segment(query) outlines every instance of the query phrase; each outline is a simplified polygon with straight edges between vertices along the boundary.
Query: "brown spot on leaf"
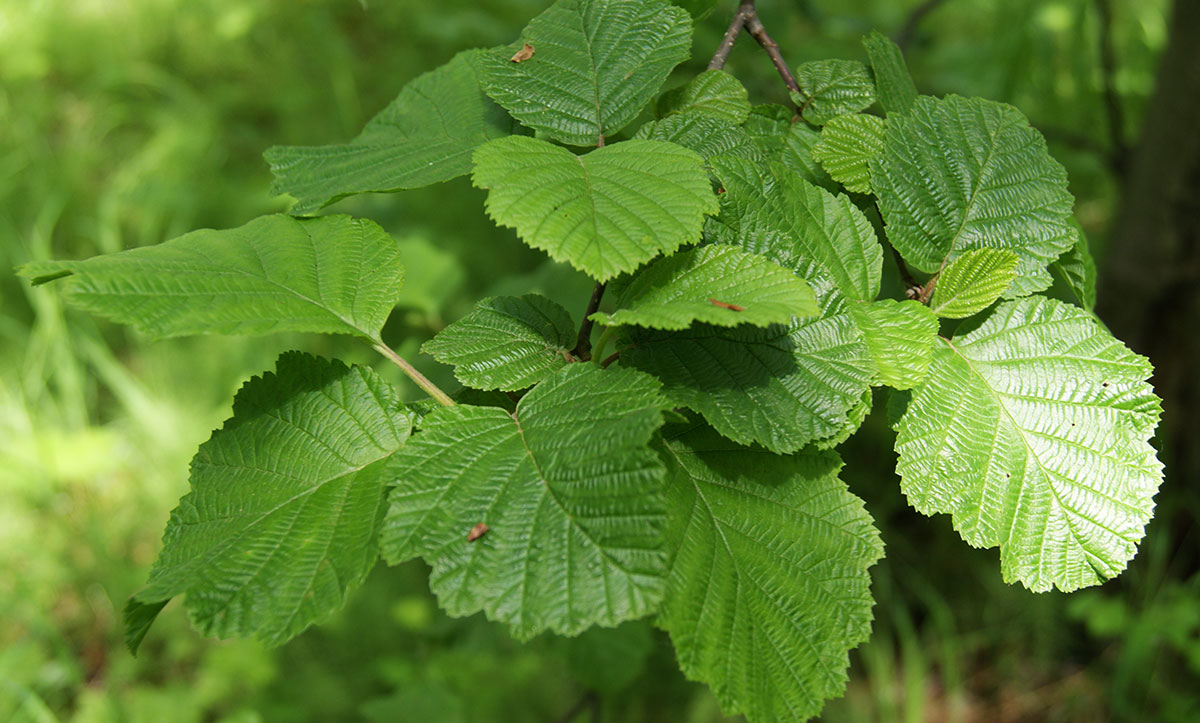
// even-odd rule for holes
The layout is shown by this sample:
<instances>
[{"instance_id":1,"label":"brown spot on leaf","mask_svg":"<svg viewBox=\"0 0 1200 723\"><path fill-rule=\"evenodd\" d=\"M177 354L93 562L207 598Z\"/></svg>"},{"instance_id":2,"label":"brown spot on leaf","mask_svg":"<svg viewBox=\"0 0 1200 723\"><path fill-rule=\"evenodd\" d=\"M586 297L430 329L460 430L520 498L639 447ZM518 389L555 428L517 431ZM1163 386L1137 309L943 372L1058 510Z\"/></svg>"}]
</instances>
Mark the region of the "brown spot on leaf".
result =
<instances>
[{"instance_id":1,"label":"brown spot on leaf","mask_svg":"<svg viewBox=\"0 0 1200 723\"><path fill-rule=\"evenodd\" d=\"M474 542L486 534L490 528L486 524L481 522L472 527L467 536L467 542Z\"/></svg>"},{"instance_id":2,"label":"brown spot on leaf","mask_svg":"<svg viewBox=\"0 0 1200 723\"><path fill-rule=\"evenodd\" d=\"M709 301L716 306L738 312L744 311L745 307L738 305L720 301L710 297Z\"/></svg>"},{"instance_id":3,"label":"brown spot on leaf","mask_svg":"<svg viewBox=\"0 0 1200 723\"><path fill-rule=\"evenodd\" d=\"M528 43L525 43L522 48L513 55L510 60L514 63L520 63L533 57L535 50L533 46Z\"/></svg>"}]
</instances>

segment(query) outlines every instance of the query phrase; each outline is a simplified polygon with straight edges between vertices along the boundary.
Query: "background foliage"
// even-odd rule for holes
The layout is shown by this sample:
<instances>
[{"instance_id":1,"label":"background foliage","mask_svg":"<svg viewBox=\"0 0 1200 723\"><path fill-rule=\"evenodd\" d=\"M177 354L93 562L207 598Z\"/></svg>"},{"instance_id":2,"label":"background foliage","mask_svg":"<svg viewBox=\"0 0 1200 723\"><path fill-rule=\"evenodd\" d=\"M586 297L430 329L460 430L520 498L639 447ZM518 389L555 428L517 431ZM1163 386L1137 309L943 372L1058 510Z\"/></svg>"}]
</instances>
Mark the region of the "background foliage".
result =
<instances>
[{"instance_id":1,"label":"background foliage","mask_svg":"<svg viewBox=\"0 0 1200 723\"><path fill-rule=\"evenodd\" d=\"M536 721L567 720L721 721L712 694L679 676L667 638L641 622L564 641L543 636L523 645L481 618L449 619L437 609L419 563L377 569L336 619L273 651L252 641L216 642L194 635L177 605L168 606L137 660L121 648L118 610L145 578L170 510L186 487L187 460L227 414L234 390L288 347L370 363L369 353L335 337L197 338L154 343L135 332L65 310L56 294L35 293L6 273L0 290L0 719L21 721L290 720ZM545 3L528 0L417 2L186 0L0 0L0 267L46 258L77 258L150 244L202 227L228 228L287 205L268 194L271 178L260 154L271 145L347 142L407 81L463 49L507 43ZM997 553L962 546L946 517L923 519L906 506L894 475L886 410L880 398L864 432L847 444L844 477L879 522L888 555L872 572L877 615L871 642L854 652L849 693L826 708L825 720L1193 720L1200 714L1200 540L1196 538L1197 479L1168 471L1155 519L1129 572L1102 587L1067 596L1004 585L995 573ZM1135 139L1156 82L1157 61L1169 31L1166 0L948 0L941 2L766 0L760 10L791 65L831 57L862 59L859 37L874 27L900 39L921 92L978 95L1016 103L1042 132L1069 172L1078 215L1103 270L1106 234L1120 205L1120 166L1111 161L1106 76L1121 107L1121 138ZM581 311L592 285L578 273L552 266L484 217L483 193L461 180L400 195L352 198L331 208L376 219L403 242L409 273L402 309L383 332L437 382L452 384L449 369L416 352L421 343L484 296L540 292ZM769 65L745 42L728 62L756 102L786 101ZM680 73L697 72L718 42L733 4L726 2L697 27L694 58ZM1115 72L1106 75L1101 60L1101 8L1109 8ZM379 370L410 398L419 396L393 369Z\"/></svg>"}]
</instances>

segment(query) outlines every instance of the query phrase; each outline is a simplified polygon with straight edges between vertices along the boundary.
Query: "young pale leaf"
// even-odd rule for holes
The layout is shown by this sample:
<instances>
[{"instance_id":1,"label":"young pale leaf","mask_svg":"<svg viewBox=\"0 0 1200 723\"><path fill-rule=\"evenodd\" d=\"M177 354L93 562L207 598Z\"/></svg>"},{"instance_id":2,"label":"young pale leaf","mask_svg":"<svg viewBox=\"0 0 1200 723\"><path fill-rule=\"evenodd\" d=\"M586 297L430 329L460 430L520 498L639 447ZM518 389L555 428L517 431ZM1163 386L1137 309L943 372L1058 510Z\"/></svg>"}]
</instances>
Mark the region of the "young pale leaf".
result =
<instances>
[{"instance_id":1,"label":"young pale leaf","mask_svg":"<svg viewBox=\"0 0 1200 723\"><path fill-rule=\"evenodd\" d=\"M1153 509L1152 499L1162 479L1162 469L1149 442L1160 415L1160 401L1146 382L1153 370L1147 360L1129 351L1082 309L1051 299L1033 297L1000 305L980 327L964 337L938 346L925 384L917 389L897 427L898 471L910 503L923 514L950 513L962 538L975 547L999 547L1004 580L1020 581L1033 591L1071 590L1100 583L1117 575L1133 556Z\"/></svg>"},{"instance_id":2,"label":"young pale leaf","mask_svg":"<svg viewBox=\"0 0 1200 723\"><path fill-rule=\"evenodd\" d=\"M1014 280L1017 272L1018 257L1012 250L998 248L980 248L965 252L942 270L937 279L930 307L936 315L947 318L963 318L982 311L999 298Z\"/></svg>"},{"instance_id":3,"label":"young pale leaf","mask_svg":"<svg viewBox=\"0 0 1200 723\"><path fill-rule=\"evenodd\" d=\"M642 126L635 135L636 139L668 141L692 150L707 159L717 155L730 155L748 158L752 160L761 160L762 156L760 149L740 126L704 113L684 113L671 115L661 120L651 122Z\"/></svg>"},{"instance_id":4,"label":"young pale leaf","mask_svg":"<svg viewBox=\"0 0 1200 723\"><path fill-rule=\"evenodd\" d=\"M841 116L831 119L823 128L820 135L821 140L811 151L812 157L817 160L833 179L843 185L847 190L858 193L871 193L869 162L882 150L884 133L884 120L875 116L855 114Z\"/></svg>"},{"instance_id":5,"label":"young pale leaf","mask_svg":"<svg viewBox=\"0 0 1200 723\"><path fill-rule=\"evenodd\" d=\"M659 624L669 632L682 670L688 677L710 685L727 714L743 713L751 723L802 720L817 715L826 700L843 694L847 679L848 651L869 638L873 605L868 568L884 554L881 539L862 503L836 475L842 463L834 453L806 451L794 456L778 456L757 448L741 447L702 427L666 441L668 522L667 535L672 561Z\"/></svg>"},{"instance_id":6,"label":"young pale leaf","mask_svg":"<svg viewBox=\"0 0 1200 723\"><path fill-rule=\"evenodd\" d=\"M1074 243L1071 248L1056 260L1049 268L1062 277L1083 308L1089 311L1094 310L1096 299L1096 265L1090 253L1088 242L1083 230L1076 223Z\"/></svg>"},{"instance_id":7,"label":"young pale leaf","mask_svg":"<svg viewBox=\"0 0 1200 723\"><path fill-rule=\"evenodd\" d=\"M877 31L873 31L862 39L872 68L881 106L888 115L907 112L917 100L917 92L902 55L900 48L891 40Z\"/></svg>"},{"instance_id":8,"label":"young pale leaf","mask_svg":"<svg viewBox=\"0 0 1200 723\"><path fill-rule=\"evenodd\" d=\"M67 298L77 306L117 322L129 324L153 336L166 337L200 333L259 334L288 331L349 334L376 340L397 298L404 276L398 243L373 222L340 215L300 220L284 214L261 217L235 229L195 231L155 246L138 248L78 261L33 262L19 272L36 283L69 276Z\"/></svg>"},{"instance_id":9,"label":"young pale leaf","mask_svg":"<svg viewBox=\"0 0 1200 723\"><path fill-rule=\"evenodd\" d=\"M1048 288L1052 280L1045 268L1074 242L1071 214L1073 201L1063 167L1048 154L1044 140L1017 109L998 102L950 95L943 99L920 97L908 113L888 119L883 150L871 163L871 179L891 243L911 265L930 274L968 249L987 247L1012 249L1019 257L1017 279L1005 293L1010 299Z\"/></svg>"},{"instance_id":10,"label":"young pale leaf","mask_svg":"<svg viewBox=\"0 0 1200 723\"><path fill-rule=\"evenodd\" d=\"M514 228L526 243L602 281L632 270L660 253L669 253L700 238L704 215L716 213L719 207L699 154L679 146L661 141L632 140L598 149L581 156L539 139L515 136L487 143L475 152L474 185L489 189L486 210L497 223Z\"/></svg>"},{"instance_id":11,"label":"young pale leaf","mask_svg":"<svg viewBox=\"0 0 1200 723\"><path fill-rule=\"evenodd\" d=\"M515 44L489 53L484 59L488 95L525 125L545 133L547 137L570 145L595 146L630 123L652 98L675 65L690 57L691 20L687 12L662 0L560 0L531 21ZM534 50L532 57L519 63L511 61L514 52L528 43Z\"/></svg>"},{"instance_id":12,"label":"young pale leaf","mask_svg":"<svg viewBox=\"0 0 1200 723\"><path fill-rule=\"evenodd\" d=\"M802 118L812 124L820 126L837 116L860 112L875 102L875 85L869 69L862 62L841 60L820 60L804 63L797 68L796 79L801 91L792 95Z\"/></svg>"},{"instance_id":13,"label":"young pale leaf","mask_svg":"<svg viewBox=\"0 0 1200 723\"><path fill-rule=\"evenodd\" d=\"M859 403L874 377L874 370L860 332L845 313L814 319L803 319L762 329L746 326L729 329L698 324L685 331L667 332L638 329L631 330L633 345L621 352L622 362L657 376L663 381L666 397L699 413L725 437L744 444L757 443L777 453L789 453L811 442L837 436L849 423L849 412Z\"/></svg>"},{"instance_id":14,"label":"young pale leaf","mask_svg":"<svg viewBox=\"0 0 1200 723\"><path fill-rule=\"evenodd\" d=\"M744 159L720 156L709 162L726 190L721 196L721 216L709 227L714 236L723 242L738 245L753 253L763 255L796 272L810 283L821 298L829 287L845 299L872 300L878 294L882 270L882 250L870 223L859 209L844 195L835 196L802 180L776 163L765 167Z\"/></svg>"},{"instance_id":15,"label":"young pale leaf","mask_svg":"<svg viewBox=\"0 0 1200 723\"><path fill-rule=\"evenodd\" d=\"M663 118L675 114L704 114L739 125L746 121L751 109L746 88L735 78L722 70L706 70L685 85L667 92L660 97L657 103L658 115Z\"/></svg>"},{"instance_id":16,"label":"young pale leaf","mask_svg":"<svg viewBox=\"0 0 1200 723\"><path fill-rule=\"evenodd\" d=\"M897 389L909 389L923 382L927 373L938 331L938 321L932 312L919 302L886 299L867 303L851 303L846 308L862 333L878 374L878 382Z\"/></svg>"},{"instance_id":17,"label":"young pale leaf","mask_svg":"<svg viewBox=\"0 0 1200 723\"><path fill-rule=\"evenodd\" d=\"M281 644L342 605L347 592L363 580L377 559L376 536L383 516L387 460L408 438L412 420L391 387L370 370L291 351L279 357L275 372L251 379L235 396L232 418L199 449L191 465L191 489L170 516L160 553L145 589L135 595L126 611L128 645L135 651L158 610L172 597L185 594L190 618L204 633L221 637L253 635L269 644Z\"/></svg>"},{"instance_id":18,"label":"young pale leaf","mask_svg":"<svg viewBox=\"0 0 1200 723\"><path fill-rule=\"evenodd\" d=\"M662 545L664 518L662 461L647 445L660 425L665 402L654 379L633 370L576 363L546 379L523 397L512 416L500 409L462 406L438 409L425 417L418 432L397 456L390 506L380 540L384 558L394 564L420 555L432 566L431 587L445 611L459 617L483 610L490 619L510 624L515 635L523 640L546 630L572 636L595 624L610 626L654 612L662 597L666 560ZM467 536L481 522L488 530L471 542Z\"/></svg>"},{"instance_id":19,"label":"young pale leaf","mask_svg":"<svg viewBox=\"0 0 1200 723\"><path fill-rule=\"evenodd\" d=\"M454 374L462 384L476 389L513 391L531 387L566 364L575 342L574 324L568 312L555 302L535 293L518 297L493 297L479 301L472 312L445 328L423 345L422 350L442 362L455 366Z\"/></svg>"},{"instance_id":20,"label":"young pale leaf","mask_svg":"<svg viewBox=\"0 0 1200 723\"><path fill-rule=\"evenodd\" d=\"M636 275L623 289L615 313L593 313L592 320L605 325L633 325L663 329L683 329L698 321L720 326L747 324L764 327L774 323L786 323L793 317L817 316L820 311L810 286L791 271L765 258L725 244L711 244L657 260Z\"/></svg>"},{"instance_id":21,"label":"young pale leaf","mask_svg":"<svg viewBox=\"0 0 1200 723\"><path fill-rule=\"evenodd\" d=\"M270 148L264 156L276 178L272 193L293 195L297 200L290 213L301 215L311 213L347 195L369 192L388 192L415 188L455 178L470 172L472 151L488 140L517 132L518 127L503 109L490 100L481 90L481 50L472 50L457 54L448 64L412 80L389 105L369 122L360 135L348 144L319 146L278 146Z\"/></svg>"}]
</instances>

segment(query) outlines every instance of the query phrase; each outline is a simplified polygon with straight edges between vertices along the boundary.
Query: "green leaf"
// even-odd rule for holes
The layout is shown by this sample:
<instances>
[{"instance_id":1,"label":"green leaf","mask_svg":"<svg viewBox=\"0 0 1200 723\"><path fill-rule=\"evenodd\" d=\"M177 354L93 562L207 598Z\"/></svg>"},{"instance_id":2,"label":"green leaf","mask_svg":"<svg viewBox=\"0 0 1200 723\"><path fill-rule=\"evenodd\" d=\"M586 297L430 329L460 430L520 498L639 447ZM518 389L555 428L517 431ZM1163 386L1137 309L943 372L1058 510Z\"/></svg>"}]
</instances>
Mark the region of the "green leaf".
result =
<instances>
[{"instance_id":1,"label":"green leaf","mask_svg":"<svg viewBox=\"0 0 1200 723\"><path fill-rule=\"evenodd\" d=\"M445 328L423 345L422 350L442 362L455 366L454 375L463 384L476 389L514 391L534 385L566 364L575 342L575 327L569 313L555 302L535 293L517 297L494 297L481 300L472 312Z\"/></svg>"},{"instance_id":2,"label":"green leaf","mask_svg":"<svg viewBox=\"0 0 1200 723\"><path fill-rule=\"evenodd\" d=\"M908 113L891 118L886 126L883 152L871 162L871 178L890 241L909 264L925 272L935 273L946 259L950 261L968 249L987 247L1011 249L1019 255L1018 276L1005 295L1010 298L1044 290L1052 281L1045 267L1073 244L1072 205L1065 170L1047 152L1044 139L1015 107L997 102L951 95L942 100L921 96Z\"/></svg>"},{"instance_id":3,"label":"green leaf","mask_svg":"<svg viewBox=\"0 0 1200 723\"><path fill-rule=\"evenodd\" d=\"M343 216L297 219L283 214L260 217L236 229L195 231L155 246L138 248L78 261L38 261L22 267L20 274L37 282L48 276L69 278L66 297L75 305L114 321L129 324L153 336L166 337L200 333L261 334L286 331L349 334L376 340L397 298L404 274L397 242L373 222Z\"/></svg>"},{"instance_id":4,"label":"green leaf","mask_svg":"<svg viewBox=\"0 0 1200 723\"><path fill-rule=\"evenodd\" d=\"M486 203L487 212L499 224L513 228L526 243L602 281L636 268L660 253L669 253L700 238L704 215L716 213L718 205L700 157L693 151L662 141L631 140L594 150L580 157L542 140L514 136L485 144L475 153L474 185L490 190Z\"/></svg>"},{"instance_id":5,"label":"green leaf","mask_svg":"<svg viewBox=\"0 0 1200 723\"><path fill-rule=\"evenodd\" d=\"M869 162L882 150L884 134L884 121L878 117L860 114L840 116L832 119L822 129L819 142L811 151L812 157L818 161L834 180L842 184L847 190L858 193L871 193Z\"/></svg>"},{"instance_id":6,"label":"green leaf","mask_svg":"<svg viewBox=\"0 0 1200 723\"><path fill-rule=\"evenodd\" d=\"M1033 297L1000 305L976 331L937 347L926 383L917 389L897 427L898 470L909 502L923 514L950 513L962 538L975 547L999 547L1003 579L1022 582L1033 591L1071 590L1100 583L1118 574L1132 557L1154 508L1152 499L1162 479L1162 469L1149 442L1159 418L1161 403L1145 380L1153 373L1149 362L1114 339L1087 311L1052 299Z\"/></svg>"},{"instance_id":7,"label":"green leaf","mask_svg":"<svg viewBox=\"0 0 1200 723\"><path fill-rule=\"evenodd\" d=\"M551 139L572 145L595 146L630 123L654 96L672 69L690 56L691 20L687 11L660 0L560 0L530 22L514 45L488 53L484 60L487 93L526 126L543 132ZM510 58L527 43L533 48L533 56L519 63Z\"/></svg>"},{"instance_id":8,"label":"green leaf","mask_svg":"<svg viewBox=\"0 0 1200 723\"><path fill-rule=\"evenodd\" d=\"M1088 241L1082 229L1076 223L1074 243L1071 248L1050 265L1050 269L1062 277L1083 308L1093 312L1096 302L1096 266L1089 249Z\"/></svg>"},{"instance_id":9,"label":"green leaf","mask_svg":"<svg viewBox=\"0 0 1200 723\"><path fill-rule=\"evenodd\" d=\"M764 167L745 159L720 156L709 162L726 190L721 196L721 216L709 226L715 238L769 258L795 271L812 285L820 298L830 292L848 299L869 301L878 295L882 270L882 249L869 222L861 211L844 195L837 196L803 181L776 163Z\"/></svg>"},{"instance_id":10,"label":"green leaf","mask_svg":"<svg viewBox=\"0 0 1200 723\"><path fill-rule=\"evenodd\" d=\"M834 449L849 439L861 426L872 409L873 403L873 394L871 389L867 389L860 400L847 414L847 423L837 432L831 436L813 442L813 448L824 450Z\"/></svg>"},{"instance_id":11,"label":"green leaf","mask_svg":"<svg viewBox=\"0 0 1200 723\"><path fill-rule=\"evenodd\" d=\"M753 143L759 148L761 156L768 160L778 161L805 181L833 190L836 185L812 155L812 150L820 140L820 133L804 123L792 121L793 111L781 105L768 104L753 107L749 116L743 127Z\"/></svg>"},{"instance_id":12,"label":"green leaf","mask_svg":"<svg viewBox=\"0 0 1200 723\"><path fill-rule=\"evenodd\" d=\"M985 309L1000 297L1016 277L1018 257L1012 250L998 248L981 248L965 252L946 267L938 276L931 301L931 310L939 316L947 318L965 318Z\"/></svg>"},{"instance_id":13,"label":"green leaf","mask_svg":"<svg viewBox=\"0 0 1200 723\"><path fill-rule=\"evenodd\" d=\"M457 54L449 63L412 80L386 108L370 120L359 136L348 144L316 146L274 146L263 154L275 177L272 193L293 195L297 200L290 213L305 216L349 195L370 192L391 192L419 187L456 178L470 172L472 151L486 141L518 132L518 127L503 109L490 100L481 89L481 58L484 51L472 50Z\"/></svg>"},{"instance_id":14,"label":"green leaf","mask_svg":"<svg viewBox=\"0 0 1200 723\"><path fill-rule=\"evenodd\" d=\"M663 329L683 329L698 321L720 326L747 324L764 327L774 323L786 323L794 316L816 316L820 311L810 286L792 272L767 259L724 244L713 244L690 250L657 260L641 271L623 289L613 314L595 313L591 318L596 322L611 326L628 324Z\"/></svg>"},{"instance_id":15,"label":"green leaf","mask_svg":"<svg viewBox=\"0 0 1200 723\"><path fill-rule=\"evenodd\" d=\"M610 626L654 612L662 597L666 558L661 546L664 517L662 460L647 446L662 421L663 400L653 379L632 370L580 363L569 365L525 394L512 416L500 409L462 406L438 409L423 419L420 432L400 452L381 544L386 561L395 564L420 555L433 567L429 584L450 615L463 616L483 610L489 619L509 623L515 636L526 639L546 630L572 636L595 624ZM482 537L468 542L468 533L481 522L489 529Z\"/></svg>"},{"instance_id":16,"label":"green leaf","mask_svg":"<svg viewBox=\"0 0 1200 723\"><path fill-rule=\"evenodd\" d=\"M900 301L886 299L873 302L848 304L847 309L862 333L881 383L897 389L909 389L921 383L926 377L938 331L938 320L928 308L913 300Z\"/></svg>"},{"instance_id":17,"label":"green leaf","mask_svg":"<svg viewBox=\"0 0 1200 723\"><path fill-rule=\"evenodd\" d=\"M697 411L724 436L744 444L756 443L778 453L789 453L811 442L836 436L847 427L851 410L859 404L874 377L874 370L860 332L845 313L814 319L803 319L762 329L746 326L729 329L698 324L685 331L669 332L638 329L631 330L632 346L621 351L622 362L661 378L666 396L677 404Z\"/></svg>"},{"instance_id":18,"label":"green leaf","mask_svg":"<svg viewBox=\"0 0 1200 723\"><path fill-rule=\"evenodd\" d=\"M704 114L739 125L746 121L751 109L746 88L735 78L722 70L706 70L684 85L663 94L657 103L659 117L668 117L674 114Z\"/></svg>"},{"instance_id":19,"label":"green leaf","mask_svg":"<svg viewBox=\"0 0 1200 723\"><path fill-rule=\"evenodd\" d=\"M804 63L797 68L796 77L801 93L791 93L801 116L807 122L820 126L837 116L860 112L875 102L875 85L868 68L862 62L841 60L820 60Z\"/></svg>"},{"instance_id":20,"label":"green leaf","mask_svg":"<svg viewBox=\"0 0 1200 723\"><path fill-rule=\"evenodd\" d=\"M868 568L883 556L883 543L862 503L836 475L842 463L834 453L807 451L794 456L779 456L754 448L740 447L702 427L667 441L665 456L668 462L668 545L673 552L665 600L658 621L669 633L684 675L710 685L726 714L744 713L751 723L806 719L818 714L826 700L843 694L847 681L848 651L869 638L873 606Z\"/></svg>"},{"instance_id":21,"label":"green leaf","mask_svg":"<svg viewBox=\"0 0 1200 723\"><path fill-rule=\"evenodd\" d=\"M191 464L191 490L172 513L164 536L163 547L145 588L136 594L126 612L128 645L135 651L157 610L171 598L183 594L192 622L206 634L222 637L253 635L269 644L281 644L341 606L348 591L362 582L377 559L376 535L383 516L388 459L408 438L412 420L391 387L369 369L289 351L278 359L275 372L251 379L235 396L232 418L200 448Z\"/></svg>"},{"instance_id":22,"label":"green leaf","mask_svg":"<svg viewBox=\"0 0 1200 723\"><path fill-rule=\"evenodd\" d=\"M891 40L877 31L874 31L863 37L863 44L871 64L881 106L888 115L907 112L917 100L917 92L902 55L900 48Z\"/></svg>"},{"instance_id":23,"label":"green leaf","mask_svg":"<svg viewBox=\"0 0 1200 723\"><path fill-rule=\"evenodd\" d=\"M640 127L634 138L640 139L672 142L696 152L706 159L726 154L761 160L761 151L741 127L704 113L684 113L671 115L661 120L651 122Z\"/></svg>"}]
</instances>

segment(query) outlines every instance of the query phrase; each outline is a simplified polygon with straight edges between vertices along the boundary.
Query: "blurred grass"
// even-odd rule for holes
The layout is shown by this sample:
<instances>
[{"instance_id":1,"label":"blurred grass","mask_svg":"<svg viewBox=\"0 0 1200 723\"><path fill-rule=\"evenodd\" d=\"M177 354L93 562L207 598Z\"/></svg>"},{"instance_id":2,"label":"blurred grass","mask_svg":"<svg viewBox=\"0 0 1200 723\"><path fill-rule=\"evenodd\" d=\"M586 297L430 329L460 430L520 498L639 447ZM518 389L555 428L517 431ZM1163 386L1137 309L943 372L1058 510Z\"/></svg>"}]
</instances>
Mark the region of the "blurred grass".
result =
<instances>
[{"instance_id":1,"label":"blurred grass","mask_svg":"<svg viewBox=\"0 0 1200 723\"><path fill-rule=\"evenodd\" d=\"M235 388L289 347L375 364L369 353L335 338L187 339L155 342L64 308L51 288L34 290L3 274L0 296L0 721L370 720L492 721L602 720L615 721L722 721L711 693L680 678L667 640L639 624L575 641L540 639L522 647L481 619L449 620L436 609L419 564L377 570L344 612L277 651L250 641L215 642L197 637L176 604L168 607L136 660L121 647L119 610L144 581L169 511L186 488L187 459L225 416ZM275 143L320 144L348 139L412 77L467 47L505 43L545 4L531 0L360 2L356 0L0 0L0 266L11 268L31 259L88 255L155 243L198 227L230 227L287 205L271 196L262 150ZM847 449L847 479L881 524L889 555L874 571L878 623L872 641L854 654L849 694L827 708L827 721L1197 720L1200 714L1200 580L1179 549L1197 545L1194 530L1175 535L1154 522L1139 559L1120 581L1072 596L1034 595L1000 582L995 552L968 549L943 519L923 519L906 507L891 472L890 434L879 411ZM1018 104L1049 137L1052 150L1069 168L1080 218L1092 237L1102 239L1117 188L1097 149L1105 146L1092 0L950 0L927 17L909 45L909 60L921 90L990 96ZM376 218L400 238L411 261L409 290L384 334L413 359L419 343L484 295L542 290L579 313L591 285L493 228L482 213L482 194L461 180L400 195L349 199L333 209ZM764 2L763 13L792 64L821 57L862 57L857 38L872 27L895 32L912 6L884 0ZM1154 61L1164 39L1163 1L1114 1L1119 90L1132 133L1153 83ZM738 47L729 64L759 101L785 100L771 71L750 43ZM726 7L697 28L694 70L702 66L725 26ZM588 676L590 658L628 660L631 680L604 681ZM447 371L425 360L422 368L440 383L453 384Z\"/></svg>"}]
</instances>

